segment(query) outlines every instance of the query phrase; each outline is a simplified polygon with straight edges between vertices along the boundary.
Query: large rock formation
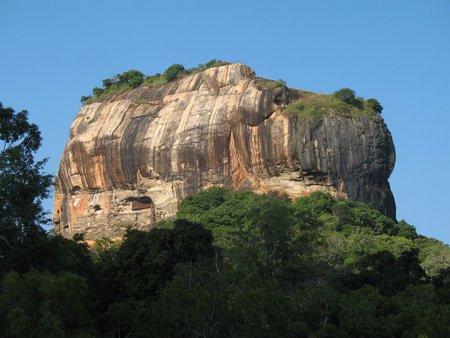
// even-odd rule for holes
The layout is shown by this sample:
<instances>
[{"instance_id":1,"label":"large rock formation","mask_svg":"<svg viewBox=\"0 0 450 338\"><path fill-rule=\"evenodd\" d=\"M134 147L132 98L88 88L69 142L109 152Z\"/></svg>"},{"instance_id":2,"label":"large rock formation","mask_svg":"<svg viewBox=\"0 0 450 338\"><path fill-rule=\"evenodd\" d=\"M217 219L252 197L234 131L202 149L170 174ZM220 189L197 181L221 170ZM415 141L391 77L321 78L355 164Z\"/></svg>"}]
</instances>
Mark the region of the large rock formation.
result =
<instances>
[{"instance_id":1,"label":"large rock formation","mask_svg":"<svg viewBox=\"0 0 450 338\"><path fill-rule=\"evenodd\" d=\"M283 114L286 105L301 94L284 86L267 90L259 89L266 80L256 77L252 69L242 64L231 64L205 70L157 88L140 87L115 94L100 102L84 105L70 128L70 136L61 160L55 184L54 227L65 236L83 232L87 239L122 235L126 228L148 229L159 220L174 216L180 201L186 196L214 186L224 186L230 189L247 189L259 192L284 192L293 197L306 195L316 190L327 191L336 196L373 204L387 215L395 217L395 203L387 180L394 166L394 148L390 134L380 116L347 118L335 116L305 120Z\"/></svg>"}]
</instances>

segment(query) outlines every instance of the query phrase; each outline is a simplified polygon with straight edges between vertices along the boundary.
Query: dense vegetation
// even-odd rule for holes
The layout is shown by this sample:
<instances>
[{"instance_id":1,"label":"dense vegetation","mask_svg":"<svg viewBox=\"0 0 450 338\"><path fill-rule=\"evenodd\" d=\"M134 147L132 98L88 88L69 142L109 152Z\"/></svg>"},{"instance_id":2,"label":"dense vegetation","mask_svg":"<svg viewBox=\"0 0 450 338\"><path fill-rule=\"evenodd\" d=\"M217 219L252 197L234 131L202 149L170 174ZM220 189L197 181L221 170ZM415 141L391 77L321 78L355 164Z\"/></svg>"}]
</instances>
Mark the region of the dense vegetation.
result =
<instances>
[{"instance_id":1,"label":"dense vegetation","mask_svg":"<svg viewBox=\"0 0 450 338\"><path fill-rule=\"evenodd\" d=\"M288 198L247 192L229 192L219 187L185 199L180 206L177 219L164 222L149 232L129 230L121 243L103 239L89 250L85 244L51 236L40 244L39 251L45 253L31 258L27 265L4 273L0 298L1 334L8 336L78 336L137 337L160 336L331 337L444 337L450 335L450 249L442 243L417 235L413 227L403 222L397 223L385 217L371 207L333 199L329 194L317 193L291 202ZM440 255L439 266L432 260Z\"/></svg>"},{"instance_id":2,"label":"dense vegetation","mask_svg":"<svg viewBox=\"0 0 450 338\"><path fill-rule=\"evenodd\" d=\"M259 195L249 192L229 192L221 188L214 188L187 198L181 203L176 219L162 222L149 233L130 229L119 243L104 238L89 249L79 234L71 241L54 234L46 234L40 225L46 222L40 201L49 193L50 177L42 172L42 161L35 161L33 155L40 146L40 135L36 125L29 123L26 111L18 112L0 105L0 140L3 146L0 156L0 336L5 337L450 337L450 248L440 242L418 235L413 227L403 221L396 223L368 205L333 199L330 195L318 192L292 201L285 196L269 194Z\"/></svg>"},{"instance_id":3,"label":"dense vegetation","mask_svg":"<svg viewBox=\"0 0 450 338\"><path fill-rule=\"evenodd\" d=\"M381 113L383 108L379 102L373 98L365 100L361 97L357 97L354 91L348 88L343 88L330 95L324 94L318 94L310 92L299 91L300 98L288 105L285 111L286 114L295 114L302 118L321 117L328 115L333 115L346 117L361 116L375 116Z\"/></svg>"},{"instance_id":4,"label":"dense vegetation","mask_svg":"<svg viewBox=\"0 0 450 338\"><path fill-rule=\"evenodd\" d=\"M153 75L145 76L142 72L135 70L130 70L121 74L118 74L111 78L106 79L102 81L102 87L97 87L93 88L91 96L81 96L81 103L86 104L98 101L113 93L116 93L129 88L135 88L139 86L153 87L157 87L173 81L183 76L196 73L205 70L209 68L216 67L227 64L226 62L219 60L213 59L205 64L200 64L196 67L188 69L185 69L183 65L179 64L175 64L167 68L163 74L158 73Z\"/></svg>"}]
</instances>

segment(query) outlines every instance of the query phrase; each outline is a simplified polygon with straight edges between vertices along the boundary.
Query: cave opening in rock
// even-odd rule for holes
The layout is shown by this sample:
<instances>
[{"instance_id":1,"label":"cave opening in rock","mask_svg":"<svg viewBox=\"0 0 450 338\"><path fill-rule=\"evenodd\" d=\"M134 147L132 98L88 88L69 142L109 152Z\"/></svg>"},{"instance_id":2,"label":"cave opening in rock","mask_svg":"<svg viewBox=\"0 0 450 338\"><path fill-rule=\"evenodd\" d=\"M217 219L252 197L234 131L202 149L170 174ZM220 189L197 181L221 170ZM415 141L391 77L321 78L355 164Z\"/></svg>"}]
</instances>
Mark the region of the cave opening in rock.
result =
<instances>
[{"instance_id":1,"label":"cave opening in rock","mask_svg":"<svg viewBox=\"0 0 450 338\"><path fill-rule=\"evenodd\" d=\"M81 191L81 187L77 185L76 185L74 186L73 186L71 190L71 194L76 194L80 192Z\"/></svg>"},{"instance_id":2,"label":"cave opening in rock","mask_svg":"<svg viewBox=\"0 0 450 338\"><path fill-rule=\"evenodd\" d=\"M143 197L130 198L126 200L129 202L131 202L131 209L134 210L140 210L145 209L154 208L154 204L152 199L151 198L147 196L143 196Z\"/></svg>"}]
</instances>

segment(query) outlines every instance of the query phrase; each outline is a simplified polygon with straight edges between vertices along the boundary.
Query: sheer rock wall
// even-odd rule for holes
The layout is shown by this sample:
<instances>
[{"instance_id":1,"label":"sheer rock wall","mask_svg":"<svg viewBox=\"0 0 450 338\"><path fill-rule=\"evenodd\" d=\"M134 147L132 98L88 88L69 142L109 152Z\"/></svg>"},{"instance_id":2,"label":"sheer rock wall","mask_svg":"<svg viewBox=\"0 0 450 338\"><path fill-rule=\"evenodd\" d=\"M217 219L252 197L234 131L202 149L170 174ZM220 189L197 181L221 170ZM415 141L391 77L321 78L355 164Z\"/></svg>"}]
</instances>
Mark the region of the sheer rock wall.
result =
<instances>
[{"instance_id":1,"label":"sheer rock wall","mask_svg":"<svg viewBox=\"0 0 450 338\"><path fill-rule=\"evenodd\" d=\"M268 90L258 89L265 80L257 77L250 67L240 64L231 64L205 70L157 88L140 87L115 94L102 101L83 106L71 126L69 139L61 159L55 183L54 222L56 230L69 237L76 233L84 233L86 239L121 236L127 228L149 229L158 221L175 215L179 202L186 196L214 186L263 192L281 192L293 197L304 196L316 190L327 191L335 196L373 204L388 216L395 217L395 203L387 180L394 167L395 153L391 135L380 116L346 118L334 116L318 119L303 120L282 114L286 105L301 94L284 86Z\"/></svg>"}]
</instances>

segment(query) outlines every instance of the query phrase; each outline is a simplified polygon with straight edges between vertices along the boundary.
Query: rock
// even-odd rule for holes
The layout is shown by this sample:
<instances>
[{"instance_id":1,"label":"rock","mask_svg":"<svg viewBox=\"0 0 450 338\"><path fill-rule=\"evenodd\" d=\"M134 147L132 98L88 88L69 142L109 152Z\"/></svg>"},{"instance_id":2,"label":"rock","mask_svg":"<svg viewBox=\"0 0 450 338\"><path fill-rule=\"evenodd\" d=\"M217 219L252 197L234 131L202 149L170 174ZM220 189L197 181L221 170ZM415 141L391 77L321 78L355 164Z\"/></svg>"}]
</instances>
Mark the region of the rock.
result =
<instances>
[{"instance_id":1,"label":"rock","mask_svg":"<svg viewBox=\"0 0 450 338\"><path fill-rule=\"evenodd\" d=\"M395 217L395 203L387 180L394 167L395 153L390 133L380 116L347 118L334 116L306 120L283 114L285 107L299 95L285 86L264 90L260 85L265 80L257 77L252 69L242 64L237 63L208 69L157 88L140 87L111 95L104 101L84 105L71 126L69 139L61 159L55 183L55 206L54 221L56 230L68 237L82 232L87 240L121 236L127 228L149 229L157 222L174 216L182 198L213 186L261 192L283 192L292 197L305 196L316 190L326 191L337 197L371 203L388 216Z\"/></svg>"}]
</instances>

